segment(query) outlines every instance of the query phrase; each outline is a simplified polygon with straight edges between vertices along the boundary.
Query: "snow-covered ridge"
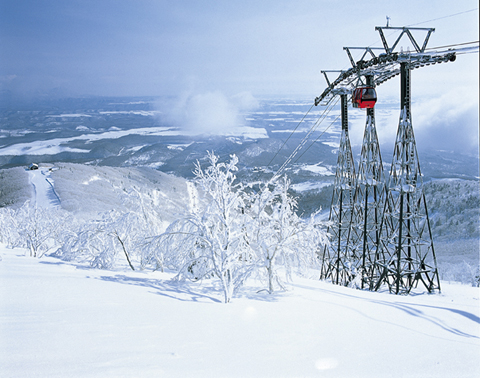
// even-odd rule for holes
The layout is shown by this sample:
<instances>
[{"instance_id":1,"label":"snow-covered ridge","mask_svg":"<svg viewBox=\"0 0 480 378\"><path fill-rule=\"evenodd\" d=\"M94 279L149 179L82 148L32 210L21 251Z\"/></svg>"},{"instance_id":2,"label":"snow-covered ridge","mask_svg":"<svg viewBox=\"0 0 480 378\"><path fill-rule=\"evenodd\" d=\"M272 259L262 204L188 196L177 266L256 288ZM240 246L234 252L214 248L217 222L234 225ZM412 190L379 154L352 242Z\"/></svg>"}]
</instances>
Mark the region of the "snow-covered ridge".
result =
<instances>
[{"instance_id":1,"label":"snow-covered ridge","mask_svg":"<svg viewBox=\"0 0 480 378\"><path fill-rule=\"evenodd\" d=\"M78 141L84 141L87 143L104 139L116 139L130 135L178 135L178 131L174 131L174 129L165 127L153 127L151 128L145 128L125 130L113 130L96 134L85 134L69 138L58 138L42 141L37 141L26 143L20 143L5 147L0 149L0 155L34 155L55 154L66 151L87 153L91 151L87 149L70 148L65 145L71 142Z\"/></svg>"},{"instance_id":2,"label":"snow-covered ridge","mask_svg":"<svg viewBox=\"0 0 480 378\"><path fill-rule=\"evenodd\" d=\"M72 118L87 117L91 117L93 116L89 114L75 113L72 113L68 114L50 115L47 117L54 118Z\"/></svg>"}]
</instances>

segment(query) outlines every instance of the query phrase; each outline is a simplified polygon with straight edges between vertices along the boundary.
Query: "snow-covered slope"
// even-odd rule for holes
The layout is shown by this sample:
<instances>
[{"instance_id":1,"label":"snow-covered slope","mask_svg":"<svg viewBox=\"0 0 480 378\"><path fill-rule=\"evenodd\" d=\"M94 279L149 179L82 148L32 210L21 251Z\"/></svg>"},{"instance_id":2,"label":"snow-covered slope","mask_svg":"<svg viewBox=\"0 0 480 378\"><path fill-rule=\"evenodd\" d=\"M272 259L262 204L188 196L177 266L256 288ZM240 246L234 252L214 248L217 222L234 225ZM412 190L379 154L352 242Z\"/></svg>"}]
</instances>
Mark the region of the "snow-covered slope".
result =
<instances>
[{"instance_id":1,"label":"snow-covered slope","mask_svg":"<svg viewBox=\"0 0 480 378\"><path fill-rule=\"evenodd\" d=\"M33 187L33 202L39 207L44 207L48 208L53 207L59 207L61 203L59 198L54 188L54 183L51 177L51 172L50 168L46 167L42 167L36 170L32 170L28 171L29 175L29 181Z\"/></svg>"},{"instance_id":2,"label":"snow-covered slope","mask_svg":"<svg viewBox=\"0 0 480 378\"><path fill-rule=\"evenodd\" d=\"M189 211L191 189L187 185L187 180L157 171L151 168L91 166L87 165L67 163L57 163L50 177L54 182L55 191L60 199L62 208L78 215L93 216L99 212L113 210L128 211L128 203L125 199L129 192L136 191L143 193L150 206L157 209L163 221L167 224L173 221L181 214Z\"/></svg>"},{"instance_id":3,"label":"snow-covered slope","mask_svg":"<svg viewBox=\"0 0 480 378\"><path fill-rule=\"evenodd\" d=\"M360 291L332 285L320 281L296 278L290 291L273 295L256 292L255 282L247 285L230 305L220 303L221 293L207 284L172 282L170 273L93 270L62 262L51 257L41 259L25 258L21 249L9 250L0 245L0 373L4 377L320 377L480 377L480 313L479 288L443 283L443 293L434 295L402 296Z\"/></svg>"}]
</instances>

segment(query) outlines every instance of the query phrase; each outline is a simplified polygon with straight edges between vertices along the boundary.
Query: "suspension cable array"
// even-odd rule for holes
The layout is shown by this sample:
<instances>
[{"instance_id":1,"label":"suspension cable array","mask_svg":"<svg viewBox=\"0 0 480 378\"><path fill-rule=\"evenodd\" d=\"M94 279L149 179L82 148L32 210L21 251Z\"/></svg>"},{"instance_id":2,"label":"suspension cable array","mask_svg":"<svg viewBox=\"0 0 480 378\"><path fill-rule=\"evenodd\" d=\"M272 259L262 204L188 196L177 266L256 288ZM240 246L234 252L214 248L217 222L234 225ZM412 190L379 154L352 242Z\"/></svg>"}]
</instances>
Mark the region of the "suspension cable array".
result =
<instances>
[{"instance_id":1,"label":"suspension cable array","mask_svg":"<svg viewBox=\"0 0 480 378\"><path fill-rule=\"evenodd\" d=\"M324 92L319 96L303 116L296 126L271 159L267 166L271 166L273 162L284 147L310 112L314 106L319 105L327 106L327 108L322 114L299 144L274 175L271 180L273 180L281 175L294 158L306 144L313 133L327 117L332 109L339 101L338 97L343 93L351 93L356 86L363 83L362 76L369 77L369 70L361 71L357 74L350 69L349 71L341 70L325 70L321 71L324 75L328 85ZM372 50L384 50L384 48L374 47L344 47L353 66L357 67L363 60L368 52L373 57L379 59L380 64L388 61L397 60L398 66L392 65L395 69L390 72L384 66L381 71L385 71L381 81L374 74L375 80L372 86L379 85L392 78L400 74L399 62L398 53L393 53L393 57L387 58L382 54L377 58ZM425 49L425 51L449 47L448 54L448 59L445 58L428 60L424 59L419 61L412 69L439 63L456 60L456 55L462 54L478 52L478 46L479 41L471 42ZM297 158L294 162L295 163L309 150L340 117L339 114L320 134ZM361 59L356 63L352 56L350 50L365 50ZM341 73L335 81L331 83L327 74L335 72ZM463 48L458 48L458 46L471 45L473 44L478 45ZM341 78L354 75L347 80ZM366 66L372 65L375 61L374 59L373 62L369 62ZM337 97L333 105L330 103ZM438 56L438 50L434 53ZM392 29L400 29L398 28L389 28Z\"/></svg>"},{"instance_id":2,"label":"suspension cable array","mask_svg":"<svg viewBox=\"0 0 480 378\"><path fill-rule=\"evenodd\" d=\"M320 96L315 99L315 105L330 105L334 99L340 97L341 107L342 128L330 215L330 244L326 246L320 256L322 264L320 278L336 284L378 291L382 286L397 294L407 294L421 283L429 292L440 291L440 284L423 183L411 119L411 70L433 64L455 61L457 53L478 52L478 45L471 47L450 48L446 50L426 48L434 28L394 27L375 27L379 33L384 48L363 47L344 47L353 68L340 71L322 71L328 86ZM367 106L367 117L359 166L356 174L348 133L347 97L354 92L354 100L360 88L373 88L398 75L401 79L401 113L389 176L385 177L376 129L373 105ZM408 37L414 51L396 51L402 37ZM399 32L397 39L389 46L384 30ZM351 53L355 49L364 50L361 59L355 63ZM418 43L412 32L425 32L423 43ZM327 75L333 72L338 72L338 77L332 82ZM382 54L376 55L375 50L383 50Z\"/></svg>"},{"instance_id":3,"label":"suspension cable array","mask_svg":"<svg viewBox=\"0 0 480 378\"><path fill-rule=\"evenodd\" d=\"M290 155L283 164L277 171L273 177L272 180L280 176L284 172L286 168L300 151L304 147L308 140L311 136L317 129L320 124L325 120L332 108L334 108L338 101L338 98L335 102L330 103L318 119L310 129L302 140L299 144ZM322 134L325 132L323 130Z\"/></svg>"}]
</instances>

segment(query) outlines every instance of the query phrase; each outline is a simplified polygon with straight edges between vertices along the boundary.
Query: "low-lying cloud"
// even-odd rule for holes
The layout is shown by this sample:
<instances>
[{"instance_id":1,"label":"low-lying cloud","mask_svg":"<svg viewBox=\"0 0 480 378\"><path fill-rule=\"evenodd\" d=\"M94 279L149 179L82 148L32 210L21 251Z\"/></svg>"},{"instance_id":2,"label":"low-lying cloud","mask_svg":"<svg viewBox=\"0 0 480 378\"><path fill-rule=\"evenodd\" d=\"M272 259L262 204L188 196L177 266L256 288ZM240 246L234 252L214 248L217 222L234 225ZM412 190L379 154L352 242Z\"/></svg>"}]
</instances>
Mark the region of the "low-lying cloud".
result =
<instances>
[{"instance_id":1,"label":"low-lying cloud","mask_svg":"<svg viewBox=\"0 0 480 378\"><path fill-rule=\"evenodd\" d=\"M473 153L478 151L479 139L478 99L474 96L467 96L459 90L448 93L440 97L423 102L413 107L413 122L416 138L419 143L426 148L467 153Z\"/></svg>"},{"instance_id":2,"label":"low-lying cloud","mask_svg":"<svg viewBox=\"0 0 480 378\"><path fill-rule=\"evenodd\" d=\"M240 126L244 126L246 123L242 113L256 109L259 105L257 100L248 92L241 93L234 96L228 97L218 90L213 92L195 93L185 93L181 95L174 100L160 103L160 109L162 113L162 119L170 124L195 133L202 134L223 134Z\"/></svg>"},{"instance_id":3,"label":"low-lying cloud","mask_svg":"<svg viewBox=\"0 0 480 378\"><path fill-rule=\"evenodd\" d=\"M451 91L441 96L427 99L420 99L412 105L412 122L418 150L445 150L469 154L478 153L479 139L478 98L459 91ZM391 156L392 151L397 132L400 115L400 109L383 115L381 111L376 114L376 123L379 141L382 146L382 157L388 160ZM361 147L365 123L365 117L356 117L350 121L350 140L358 151Z\"/></svg>"}]
</instances>

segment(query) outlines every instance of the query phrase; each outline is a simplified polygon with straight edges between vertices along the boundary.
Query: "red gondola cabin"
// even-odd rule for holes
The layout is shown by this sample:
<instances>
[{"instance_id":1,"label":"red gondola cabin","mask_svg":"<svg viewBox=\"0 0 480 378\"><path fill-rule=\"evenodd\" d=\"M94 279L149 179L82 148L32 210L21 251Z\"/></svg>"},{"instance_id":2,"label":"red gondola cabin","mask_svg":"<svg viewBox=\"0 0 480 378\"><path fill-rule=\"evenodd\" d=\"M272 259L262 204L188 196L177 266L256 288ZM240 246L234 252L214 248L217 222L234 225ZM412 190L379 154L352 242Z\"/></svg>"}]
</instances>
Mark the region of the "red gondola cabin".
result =
<instances>
[{"instance_id":1,"label":"red gondola cabin","mask_svg":"<svg viewBox=\"0 0 480 378\"><path fill-rule=\"evenodd\" d=\"M374 107L377 100L376 92L373 87L363 86L365 87L359 87L355 89L353 93L352 98L353 107L365 109Z\"/></svg>"}]
</instances>

